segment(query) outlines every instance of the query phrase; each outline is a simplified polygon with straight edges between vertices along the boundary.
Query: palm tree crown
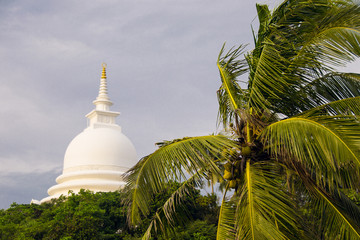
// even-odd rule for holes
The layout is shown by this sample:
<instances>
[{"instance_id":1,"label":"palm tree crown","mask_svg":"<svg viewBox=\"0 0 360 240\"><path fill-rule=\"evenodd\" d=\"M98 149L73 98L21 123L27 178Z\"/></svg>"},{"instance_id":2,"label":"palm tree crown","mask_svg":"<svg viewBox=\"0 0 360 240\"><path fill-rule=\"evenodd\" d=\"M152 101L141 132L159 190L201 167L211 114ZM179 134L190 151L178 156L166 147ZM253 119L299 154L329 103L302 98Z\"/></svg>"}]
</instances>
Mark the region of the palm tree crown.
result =
<instances>
[{"instance_id":1,"label":"palm tree crown","mask_svg":"<svg viewBox=\"0 0 360 240\"><path fill-rule=\"evenodd\" d=\"M217 93L219 104L219 121L225 130L225 134L183 138L162 143L158 150L142 159L127 174L128 185L129 223L136 224L149 213L149 202L153 193L161 191L169 181L181 181L181 185L155 214L144 238L150 238L152 233L177 223L180 217L178 213L190 185L199 186L204 179L224 183L225 187L219 214L217 239L360 239L360 209L345 195L346 191L358 191L360 182L360 75L353 73L339 73L335 69L352 61L360 55L360 5L348 0L286 0L271 12L266 5L256 5L259 23L258 33L254 34L255 48L244 55L244 46L225 51L222 47L217 63L220 75L221 85ZM245 73L249 80L240 83Z\"/></svg>"}]
</instances>

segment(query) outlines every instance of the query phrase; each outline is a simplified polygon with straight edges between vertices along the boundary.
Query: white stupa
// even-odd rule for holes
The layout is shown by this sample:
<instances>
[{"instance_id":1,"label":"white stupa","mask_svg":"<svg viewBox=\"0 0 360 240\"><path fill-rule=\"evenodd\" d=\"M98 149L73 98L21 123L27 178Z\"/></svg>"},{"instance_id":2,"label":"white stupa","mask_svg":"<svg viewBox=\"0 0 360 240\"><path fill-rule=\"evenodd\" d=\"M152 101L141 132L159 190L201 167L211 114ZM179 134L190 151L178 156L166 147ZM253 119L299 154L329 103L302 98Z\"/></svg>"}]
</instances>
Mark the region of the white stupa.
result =
<instances>
[{"instance_id":1,"label":"white stupa","mask_svg":"<svg viewBox=\"0 0 360 240\"><path fill-rule=\"evenodd\" d=\"M130 140L122 133L120 126L116 124L115 119L121 113L110 111L110 107L112 103L109 98L107 92L106 65L103 64L102 74L100 84L100 88L98 96L94 102L95 109L85 116L88 118L88 127L71 141L66 151L64 159L63 173L56 179L57 184L48 189L49 196L39 201L42 203L58 197L62 195L67 195L70 190L76 193L83 189L87 189L96 192L104 192L115 191L121 188L125 185L122 176L129 168L136 164L137 160L136 152L134 147Z\"/></svg>"}]
</instances>

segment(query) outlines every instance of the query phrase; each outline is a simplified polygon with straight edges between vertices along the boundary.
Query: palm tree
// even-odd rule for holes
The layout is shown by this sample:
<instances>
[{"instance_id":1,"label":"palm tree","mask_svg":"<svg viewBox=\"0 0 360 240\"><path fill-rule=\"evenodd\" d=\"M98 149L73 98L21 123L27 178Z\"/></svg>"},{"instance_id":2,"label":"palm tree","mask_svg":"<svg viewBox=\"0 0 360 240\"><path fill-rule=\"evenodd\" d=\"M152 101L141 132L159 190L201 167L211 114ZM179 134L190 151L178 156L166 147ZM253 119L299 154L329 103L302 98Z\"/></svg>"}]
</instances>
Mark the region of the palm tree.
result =
<instances>
[{"instance_id":1,"label":"palm tree","mask_svg":"<svg viewBox=\"0 0 360 240\"><path fill-rule=\"evenodd\" d=\"M243 46L226 51L222 48L217 63L221 80L221 86L217 93L219 104L219 122L223 127L222 134L184 138L162 143L157 151L141 159L127 174L129 211L127 220L135 226L149 213L149 203L154 193L161 191L169 181L182 181L180 186L154 215L143 239L149 239L153 233L175 224L184 216L178 214L182 202L186 199L188 186L199 186L202 181L218 181L226 184L222 199L218 224L217 239L360 239L360 209L344 194L346 190L357 191L360 185L360 75L353 73L339 73L335 69L352 61L360 55L360 4L345 0L286 0L270 13L267 5L256 5L259 22L258 32L254 36L255 46L253 50L245 54ZM246 72L248 81L240 81Z\"/></svg>"}]
</instances>

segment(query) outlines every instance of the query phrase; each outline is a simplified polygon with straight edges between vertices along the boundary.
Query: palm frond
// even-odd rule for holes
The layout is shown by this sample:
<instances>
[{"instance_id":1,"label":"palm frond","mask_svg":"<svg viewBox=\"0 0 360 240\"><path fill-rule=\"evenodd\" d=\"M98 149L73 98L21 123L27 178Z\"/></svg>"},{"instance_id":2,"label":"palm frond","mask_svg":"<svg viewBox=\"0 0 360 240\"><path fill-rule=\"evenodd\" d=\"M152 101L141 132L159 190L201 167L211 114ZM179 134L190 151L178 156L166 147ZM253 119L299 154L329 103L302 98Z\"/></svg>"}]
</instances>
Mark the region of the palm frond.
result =
<instances>
[{"instance_id":1,"label":"palm frond","mask_svg":"<svg viewBox=\"0 0 360 240\"><path fill-rule=\"evenodd\" d=\"M306 96L310 101L307 108L301 110L305 110L335 101L360 96L360 75L355 73L340 73L332 72L334 73L327 74L321 77L316 79L299 90L297 95L302 96Z\"/></svg>"},{"instance_id":2,"label":"palm frond","mask_svg":"<svg viewBox=\"0 0 360 240\"><path fill-rule=\"evenodd\" d=\"M257 13L259 22L259 27L257 36L254 36L255 40L255 45L257 45L257 43L261 43L267 35L268 27L269 24L271 19L271 13L267 5L260 4L256 4Z\"/></svg>"},{"instance_id":3,"label":"palm frond","mask_svg":"<svg viewBox=\"0 0 360 240\"><path fill-rule=\"evenodd\" d=\"M142 238L143 240L147 240L151 238L153 232L156 233L160 231L165 233L165 229L169 229L174 228L175 224L177 225L182 224L190 217L186 216L189 214L186 209L182 206L187 200L187 196L192 193L188 191L193 187L197 187L201 186L201 174L198 172L183 182L175 189L173 191L169 198L165 202L155 213L145 233ZM179 214L183 212L185 214Z\"/></svg>"},{"instance_id":4,"label":"palm frond","mask_svg":"<svg viewBox=\"0 0 360 240\"><path fill-rule=\"evenodd\" d=\"M307 46L307 50L303 49L311 56L316 56L316 60L320 61L329 65L341 66L345 66L346 63L354 61L356 56L360 56L360 31L358 30L345 27L334 27L330 29L327 29L323 32L319 33L318 38L311 45ZM311 54L308 53L311 52Z\"/></svg>"},{"instance_id":5,"label":"palm frond","mask_svg":"<svg viewBox=\"0 0 360 240\"><path fill-rule=\"evenodd\" d=\"M131 169L126 173L127 189L127 202L129 209L128 219L129 223L134 225L141 222L141 215L147 216L149 213L149 205L152 194L160 192L169 181L181 181L195 174L201 169L206 169L206 171L198 173L205 177L208 172L212 172L220 174L220 170L216 165L213 160L219 157L222 149L235 147L236 145L233 141L222 135L209 135L211 136L191 137L177 140L162 147L153 153L143 158Z\"/></svg>"},{"instance_id":6,"label":"palm frond","mask_svg":"<svg viewBox=\"0 0 360 240\"><path fill-rule=\"evenodd\" d=\"M319 186L299 164L294 164L295 170L312 197L312 201L308 201L312 207L313 214L319 216L322 222L322 235L327 239L360 239L360 208L348 198L339 190L327 191L326 188Z\"/></svg>"},{"instance_id":7,"label":"palm frond","mask_svg":"<svg viewBox=\"0 0 360 240\"><path fill-rule=\"evenodd\" d=\"M287 194L283 190L278 180L278 176L274 171L274 165L270 163L260 162L253 164L248 160L246 164L246 172L244 176L244 183L240 190L237 205L236 219L237 227L237 239L296 239L299 234L296 222L296 214Z\"/></svg>"},{"instance_id":8,"label":"palm frond","mask_svg":"<svg viewBox=\"0 0 360 240\"><path fill-rule=\"evenodd\" d=\"M282 161L299 161L315 173L318 177L317 181L324 181L332 186L335 182L334 181L352 186L359 183L357 181L352 183L352 180L358 179L357 174L359 172L360 160L359 156L360 142L360 122L350 116L345 117L337 116L322 116L315 119L295 117L283 120L268 126L263 133L264 143L268 145L272 154L277 157L280 157ZM352 164L356 170L352 175L350 171L345 178L340 173L341 166Z\"/></svg>"},{"instance_id":9,"label":"palm frond","mask_svg":"<svg viewBox=\"0 0 360 240\"><path fill-rule=\"evenodd\" d=\"M294 89L292 94L289 94L283 97L282 101L277 102L275 105L276 106L275 111L284 114L289 117L300 114L304 111L312 111L320 106L330 103L330 102L342 100L348 98L352 98L360 96L360 75L353 73L341 73L333 72L320 77L319 77L303 86L298 89Z\"/></svg>"},{"instance_id":10,"label":"palm frond","mask_svg":"<svg viewBox=\"0 0 360 240\"><path fill-rule=\"evenodd\" d=\"M226 54L224 51L225 43L220 52L217 62L217 67L218 67L222 84L220 88L217 92L218 99L219 103L219 108L218 121L223 123L224 127L225 125L233 120L236 114L236 110L239 108L243 108L245 101L246 95L246 91L242 90L238 82L238 77L247 72L247 68L245 66L245 60L240 60L236 59L243 53L244 46L240 46L235 49L230 49Z\"/></svg>"},{"instance_id":11,"label":"palm frond","mask_svg":"<svg viewBox=\"0 0 360 240\"><path fill-rule=\"evenodd\" d=\"M349 1L340 3L329 0L321 1L314 1L304 0L302 1L285 1L272 14L270 19L260 26L255 49L247 57L250 70L249 85L249 105L255 108L259 107L266 108L291 116L305 110L329 102L324 102L315 104L296 93L303 87L305 83L309 83L316 79L333 70L331 66L353 61L355 56L360 56L360 23L358 15L360 11L359 5ZM262 25L267 26L267 31L263 29Z\"/></svg>"},{"instance_id":12,"label":"palm frond","mask_svg":"<svg viewBox=\"0 0 360 240\"><path fill-rule=\"evenodd\" d=\"M316 198L318 201L316 210L320 212L326 210L326 216L322 216L325 218L325 225L327 229L327 237L333 239L337 238L340 239L346 239L351 240L356 239L360 239L360 231L359 226L360 222L354 223L354 218L347 217L347 214L354 216L354 212L355 213L359 214L360 212L357 206L353 204L351 200L347 198L343 195L342 196L336 192L333 193L333 196L330 195L318 188L316 188L317 195ZM333 231L333 229L337 229L337 231ZM335 195L337 195L335 200Z\"/></svg>"},{"instance_id":13,"label":"palm frond","mask_svg":"<svg viewBox=\"0 0 360 240\"><path fill-rule=\"evenodd\" d=\"M313 108L298 115L296 116L299 117L307 117L305 118L320 116L324 115L337 116L343 115L344 116L360 116L360 96L356 97L348 98L336 101Z\"/></svg>"},{"instance_id":14,"label":"palm frond","mask_svg":"<svg viewBox=\"0 0 360 240\"><path fill-rule=\"evenodd\" d=\"M229 189L229 184L228 182L223 195L223 196L220 208L218 221L217 234L216 240L223 240L234 239L235 237L235 216L236 204L233 199L228 200L227 197L227 193Z\"/></svg>"},{"instance_id":15,"label":"palm frond","mask_svg":"<svg viewBox=\"0 0 360 240\"><path fill-rule=\"evenodd\" d=\"M321 67L342 66L346 63L353 61L360 55L360 22L358 18L358 14L360 10L360 6L355 3L351 3L351 1L343 2L343 4L337 4L333 1L329 1L329 6L324 5L324 1L307 1L303 7L299 7L296 12L297 18L301 24L297 27L296 31L302 34L301 36L296 36L291 32L292 37L299 37L297 41L301 47L294 58L294 65L304 64L305 68L311 68L319 66L318 63L321 63ZM284 24L287 24L286 19Z\"/></svg>"},{"instance_id":16,"label":"palm frond","mask_svg":"<svg viewBox=\"0 0 360 240\"><path fill-rule=\"evenodd\" d=\"M261 51L259 57L256 57L252 55L247 55L247 61L250 66L250 72L248 88L249 92L248 108L252 108L256 113L260 109L268 109L274 99L279 100L286 91L287 87L289 87L289 81L283 73L283 72L287 65L286 64L287 60L282 56L281 49L268 39L266 39L261 46ZM254 50L253 54L257 53Z\"/></svg>"}]
</instances>

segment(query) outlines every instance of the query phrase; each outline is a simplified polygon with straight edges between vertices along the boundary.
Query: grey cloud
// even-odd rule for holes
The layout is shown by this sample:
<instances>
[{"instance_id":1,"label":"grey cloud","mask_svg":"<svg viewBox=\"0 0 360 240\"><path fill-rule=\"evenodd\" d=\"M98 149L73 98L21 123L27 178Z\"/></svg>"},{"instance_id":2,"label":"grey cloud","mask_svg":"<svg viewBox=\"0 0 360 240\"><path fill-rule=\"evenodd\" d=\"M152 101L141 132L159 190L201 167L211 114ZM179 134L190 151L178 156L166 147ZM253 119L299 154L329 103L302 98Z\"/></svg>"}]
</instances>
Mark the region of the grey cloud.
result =
<instances>
[{"instance_id":1,"label":"grey cloud","mask_svg":"<svg viewBox=\"0 0 360 240\"><path fill-rule=\"evenodd\" d=\"M29 204L32 199L42 199L47 194L46 192L49 187L55 184L54 179L58 176L60 172L52 170L54 171L41 172L25 173L0 174L0 189L1 193L0 198L0 209L5 209L9 207L14 202L21 204Z\"/></svg>"}]
</instances>

